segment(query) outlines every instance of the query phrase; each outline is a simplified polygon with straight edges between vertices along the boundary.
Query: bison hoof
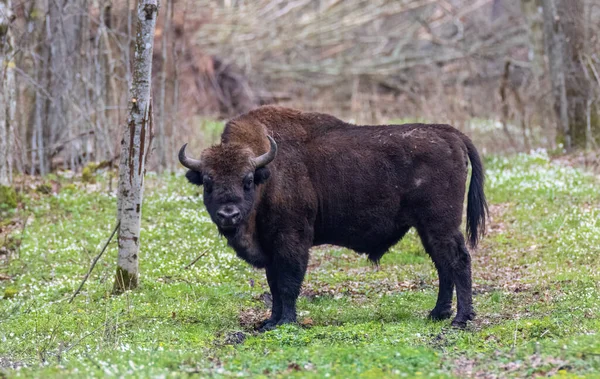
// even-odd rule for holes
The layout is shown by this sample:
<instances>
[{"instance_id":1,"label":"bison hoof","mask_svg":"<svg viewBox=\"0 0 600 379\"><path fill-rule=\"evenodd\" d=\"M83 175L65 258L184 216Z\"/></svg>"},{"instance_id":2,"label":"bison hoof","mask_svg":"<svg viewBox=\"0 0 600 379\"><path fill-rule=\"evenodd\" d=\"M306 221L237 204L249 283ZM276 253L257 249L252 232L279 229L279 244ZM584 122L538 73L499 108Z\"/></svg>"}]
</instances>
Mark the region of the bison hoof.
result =
<instances>
[{"instance_id":1,"label":"bison hoof","mask_svg":"<svg viewBox=\"0 0 600 379\"><path fill-rule=\"evenodd\" d=\"M457 315L451 324L452 327L460 329L465 329L468 321L472 321L475 317L475 312L471 312L465 315Z\"/></svg>"},{"instance_id":2,"label":"bison hoof","mask_svg":"<svg viewBox=\"0 0 600 379\"><path fill-rule=\"evenodd\" d=\"M277 325L277 321L269 318L261 322L257 328L258 331L262 333L263 332L264 332L275 329L276 325Z\"/></svg>"},{"instance_id":3,"label":"bison hoof","mask_svg":"<svg viewBox=\"0 0 600 379\"><path fill-rule=\"evenodd\" d=\"M278 326L286 324L292 324L296 323L296 319L294 318L286 318L284 317L277 322L277 326Z\"/></svg>"},{"instance_id":4,"label":"bison hoof","mask_svg":"<svg viewBox=\"0 0 600 379\"><path fill-rule=\"evenodd\" d=\"M453 312L452 308L446 308L442 309L434 308L430 313L428 317L430 319L436 321L444 320L448 319L452 316Z\"/></svg>"},{"instance_id":5,"label":"bison hoof","mask_svg":"<svg viewBox=\"0 0 600 379\"><path fill-rule=\"evenodd\" d=\"M262 322L258 327L257 329L260 333L275 329L276 327L281 325L295 323L296 321L295 319L287 318L282 318L277 321L272 319L267 319Z\"/></svg>"}]
</instances>

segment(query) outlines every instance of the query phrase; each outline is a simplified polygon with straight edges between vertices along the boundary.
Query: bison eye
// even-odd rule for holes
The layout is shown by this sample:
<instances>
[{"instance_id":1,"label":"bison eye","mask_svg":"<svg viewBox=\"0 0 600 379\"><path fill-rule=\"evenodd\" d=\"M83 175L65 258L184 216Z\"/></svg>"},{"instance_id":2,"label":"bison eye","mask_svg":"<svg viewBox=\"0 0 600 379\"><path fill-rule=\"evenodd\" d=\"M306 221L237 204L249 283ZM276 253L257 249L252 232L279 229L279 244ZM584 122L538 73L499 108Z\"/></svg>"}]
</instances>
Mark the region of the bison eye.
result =
<instances>
[{"instance_id":1,"label":"bison eye","mask_svg":"<svg viewBox=\"0 0 600 379\"><path fill-rule=\"evenodd\" d=\"M252 172L245 177L243 182L244 188L247 192L248 191L251 189L252 189L254 182L254 178Z\"/></svg>"},{"instance_id":2,"label":"bison eye","mask_svg":"<svg viewBox=\"0 0 600 379\"><path fill-rule=\"evenodd\" d=\"M210 192L212 191L213 181L211 177L206 175L203 178L203 182L204 188L206 192Z\"/></svg>"}]
</instances>

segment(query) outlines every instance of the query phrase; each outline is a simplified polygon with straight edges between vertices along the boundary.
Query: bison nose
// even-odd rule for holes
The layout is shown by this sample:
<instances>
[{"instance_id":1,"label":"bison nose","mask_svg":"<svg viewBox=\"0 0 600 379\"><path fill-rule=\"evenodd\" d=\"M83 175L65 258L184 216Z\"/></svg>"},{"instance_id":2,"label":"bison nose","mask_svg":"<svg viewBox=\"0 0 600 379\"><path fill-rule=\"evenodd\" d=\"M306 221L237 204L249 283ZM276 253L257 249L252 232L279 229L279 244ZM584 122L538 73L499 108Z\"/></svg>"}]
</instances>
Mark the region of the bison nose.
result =
<instances>
[{"instance_id":1,"label":"bison nose","mask_svg":"<svg viewBox=\"0 0 600 379\"><path fill-rule=\"evenodd\" d=\"M230 226L234 225L238 223L240 219L240 212L237 207L230 205L222 207L217 211L217 216L219 220L223 225Z\"/></svg>"}]
</instances>

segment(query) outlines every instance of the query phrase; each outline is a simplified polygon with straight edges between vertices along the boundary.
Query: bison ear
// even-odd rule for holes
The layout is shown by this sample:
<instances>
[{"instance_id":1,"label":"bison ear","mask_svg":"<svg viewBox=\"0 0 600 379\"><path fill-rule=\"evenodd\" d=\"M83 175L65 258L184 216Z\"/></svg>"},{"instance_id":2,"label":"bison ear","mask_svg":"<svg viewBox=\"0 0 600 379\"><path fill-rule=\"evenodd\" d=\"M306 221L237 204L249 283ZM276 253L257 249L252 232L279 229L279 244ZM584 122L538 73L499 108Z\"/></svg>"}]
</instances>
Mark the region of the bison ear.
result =
<instances>
[{"instance_id":1,"label":"bison ear","mask_svg":"<svg viewBox=\"0 0 600 379\"><path fill-rule=\"evenodd\" d=\"M191 183L199 186L203 184L203 174L200 172L192 170L188 170L186 174L185 175L189 182Z\"/></svg>"},{"instance_id":2,"label":"bison ear","mask_svg":"<svg viewBox=\"0 0 600 379\"><path fill-rule=\"evenodd\" d=\"M266 182L266 181L270 176L270 170L266 167L262 167L256 170L255 171L254 176L254 180L256 184L260 184Z\"/></svg>"}]
</instances>

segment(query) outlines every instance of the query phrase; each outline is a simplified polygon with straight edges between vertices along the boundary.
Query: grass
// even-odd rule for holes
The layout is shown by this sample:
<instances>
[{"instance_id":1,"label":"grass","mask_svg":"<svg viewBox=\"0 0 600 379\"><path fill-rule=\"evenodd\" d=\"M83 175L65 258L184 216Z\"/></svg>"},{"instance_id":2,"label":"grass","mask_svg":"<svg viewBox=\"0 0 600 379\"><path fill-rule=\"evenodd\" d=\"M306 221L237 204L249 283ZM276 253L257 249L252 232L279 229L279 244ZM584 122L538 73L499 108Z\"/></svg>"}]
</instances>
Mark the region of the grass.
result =
<instances>
[{"instance_id":1,"label":"grass","mask_svg":"<svg viewBox=\"0 0 600 379\"><path fill-rule=\"evenodd\" d=\"M268 314L265 274L240 261L217 234L204 209L198 190L185 183L182 174L160 177L148 175L143 215L140 289L115 298L111 295L117 248L113 241L78 297L70 305L67 300L79 284L90 263L114 227L116 198L107 191L102 173L95 184L76 183L63 186L57 194L21 193L19 217L30 220L24 232L14 230L11 240L21 244L0 262L0 323L0 375L48 377L160 376L361 377L526 377L555 374L567 377L597 377L600 370L600 194L594 178L576 169L555 164L543 153L486 159L488 177L487 191L492 213L488 235L473 254L476 320L465 332L451 329L448 322L431 322L424 319L436 300L437 276L413 231L384 257L379 268L373 267L365 258L347 250L333 247L314 249L299 306L299 323L262 334L253 333L253 325ZM208 253L189 269L183 268L203 251Z\"/></svg>"}]
</instances>

